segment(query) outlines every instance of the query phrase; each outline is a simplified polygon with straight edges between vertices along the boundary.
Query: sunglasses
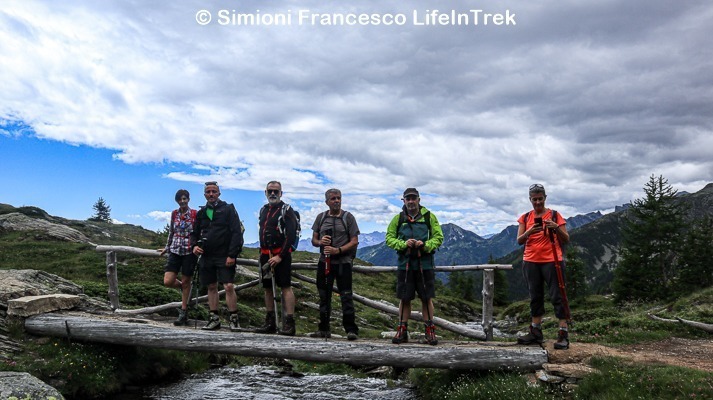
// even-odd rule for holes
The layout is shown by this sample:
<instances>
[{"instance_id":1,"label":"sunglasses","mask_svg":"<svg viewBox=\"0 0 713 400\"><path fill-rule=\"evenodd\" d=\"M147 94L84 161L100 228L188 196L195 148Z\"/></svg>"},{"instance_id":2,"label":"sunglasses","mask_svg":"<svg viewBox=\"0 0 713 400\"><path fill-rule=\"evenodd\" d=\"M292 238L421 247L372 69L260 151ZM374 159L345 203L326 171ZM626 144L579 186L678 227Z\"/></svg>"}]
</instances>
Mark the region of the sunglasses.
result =
<instances>
[{"instance_id":1,"label":"sunglasses","mask_svg":"<svg viewBox=\"0 0 713 400\"><path fill-rule=\"evenodd\" d=\"M544 186L540 184L534 184L529 187L529 191L538 191L540 190L544 191Z\"/></svg>"},{"instance_id":2,"label":"sunglasses","mask_svg":"<svg viewBox=\"0 0 713 400\"><path fill-rule=\"evenodd\" d=\"M281 191L277 189L267 189L266 192L268 194L276 194L274 195L280 194Z\"/></svg>"},{"instance_id":3,"label":"sunglasses","mask_svg":"<svg viewBox=\"0 0 713 400\"><path fill-rule=\"evenodd\" d=\"M415 200L419 197L415 195L408 195L403 198L406 200Z\"/></svg>"},{"instance_id":4,"label":"sunglasses","mask_svg":"<svg viewBox=\"0 0 713 400\"><path fill-rule=\"evenodd\" d=\"M217 181L208 181L210 182L205 182L204 186L216 186L218 185Z\"/></svg>"},{"instance_id":5,"label":"sunglasses","mask_svg":"<svg viewBox=\"0 0 713 400\"><path fill-rule=\"evenodd\" d=\"M337 200L341 200L341 197L337 196L334 196L329 199L332 201Z\"/></svg>"}]
</instances>

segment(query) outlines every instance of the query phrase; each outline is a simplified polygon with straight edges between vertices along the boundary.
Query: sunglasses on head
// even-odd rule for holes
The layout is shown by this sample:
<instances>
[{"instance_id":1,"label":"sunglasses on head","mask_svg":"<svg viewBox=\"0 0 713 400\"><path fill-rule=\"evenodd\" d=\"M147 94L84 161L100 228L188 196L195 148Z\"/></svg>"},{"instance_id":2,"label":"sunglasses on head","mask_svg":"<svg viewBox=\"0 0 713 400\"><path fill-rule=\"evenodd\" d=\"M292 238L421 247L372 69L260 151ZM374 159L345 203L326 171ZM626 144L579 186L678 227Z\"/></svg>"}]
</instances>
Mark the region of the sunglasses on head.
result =
<instances>
[{"instance_id":1,"label":"sunglasses on head","mask_svg":"<svg viewBox=\"0 0 713 400\"><path fill-rule=\"evenodd\" d=\"M210 182L205 182L204 186L217 186L217 181L208 181Z\"/></svg>"},{"instance_id":2,"label":"sunglasses on head","mask_svg":"<svg viewBox=\"0 0 713 400\"><path fill-rule=\"evenodd\" d=\"M280 194L280 190L276 189L267 189L266 192L268 194Z\"/></svg>"},{"instance_id":3,"label":"sunglasses on head","mask_svg":"<svg viewBox=\"0 0 713 400\"><path fill-rule=\"evenodd\" d=\"M536 183L537 184L533 184L529 187L529 191L544 191L544 186L540 184Z\"/></svg>"}]
</instances>

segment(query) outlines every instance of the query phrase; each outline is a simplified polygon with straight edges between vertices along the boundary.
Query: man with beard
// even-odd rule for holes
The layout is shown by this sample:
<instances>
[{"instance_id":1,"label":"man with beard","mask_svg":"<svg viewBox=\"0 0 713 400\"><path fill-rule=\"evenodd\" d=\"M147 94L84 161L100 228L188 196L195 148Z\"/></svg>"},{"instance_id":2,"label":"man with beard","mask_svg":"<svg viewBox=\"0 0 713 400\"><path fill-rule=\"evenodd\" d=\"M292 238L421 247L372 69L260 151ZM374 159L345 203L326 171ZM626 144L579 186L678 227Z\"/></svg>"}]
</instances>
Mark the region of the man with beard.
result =
<instances>
[{"instance_id":1,"label":"man with beard","mask_svg":"<svg viewBox=\"0 0 713 400\"><path fill-rule=\"evenodd\" d=\"M191 243L193 247L193 253L197 256L202 255L199 270L201 286L208 286L208 301L210 312L209 322L201 329L208 330L220 329L221 323L218 312L219 298L217 286L219 282L224 285L227 306L230 313L229 322L231 332L240 330L237 311L237 298L233 283L236 270L236 259L241 251L243 244L243 235L240 218L233 204L229 204L219 199L221 193L217 182L205 182L204 193L207 203L197 212L195 226L191 235Z\"/></svg>"},{"instance_id":2,"label":"man with beard","mask_svg":"<svg viewBox=\"0 0 713 400\"><path fill-rule=\"evenodd\" d=\"M265 266L261 270L265 304L267 312L264 326L255 331L259 333L274 333L278 331L275 306L276 288L280 288L286 314L282 328L278 333L282 335L294 336L296 332L294 316L295 302L295 297L291 287L291 277L292 245L295 241L297 226L297 216L293 209L288 205L281 201L282 191L280 182L272 181L267 184L265 192L268 203L262 207L259 213L259 229L260 253L259 266ZM273 290L273 280L276 287Z\"/></svg>"},{"instance_id":3,"label":"man with beard","mask_svg":"<svg viewBox=\"0 0 713 400\"><path fill-rule=\"evenodd\" d=\"M407 188L403 194L404 205L402 211L392 219L388 227L385 240L387 245L398 252L397 296L400 300L399 309L399 325L392 343L397 344L408 342L407 322L411 312L411 302L418 292L422 305L422 311L425 324L425 339L428 344L434 345L438 343L433 322L434 307L432 300L435 296L434 252L442 244L444 239L442 230L436 217L428 210L420 205L419 192L414 188Z\"/></svg>"}]
</instances>

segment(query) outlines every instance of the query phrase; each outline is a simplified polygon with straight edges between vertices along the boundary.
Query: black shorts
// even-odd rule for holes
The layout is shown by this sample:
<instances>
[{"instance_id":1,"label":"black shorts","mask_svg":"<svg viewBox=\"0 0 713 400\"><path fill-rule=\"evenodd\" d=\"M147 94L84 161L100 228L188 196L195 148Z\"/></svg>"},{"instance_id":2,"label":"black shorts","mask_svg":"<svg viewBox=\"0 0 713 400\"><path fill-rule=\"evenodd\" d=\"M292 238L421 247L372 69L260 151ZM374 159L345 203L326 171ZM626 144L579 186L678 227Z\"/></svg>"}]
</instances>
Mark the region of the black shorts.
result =
<instances>
[{"instance_id":1,"label":"black shorts","mask_svg":"<svg viewBox=\"0 0 713 400\"><path fill-rule=\"evenodd\" d=\"M194 269L196 265L197 257L191 253L183 256L177 255L173 253L169 253L166 265L165 264L164 272L172 272L176 273L180 272L184 276L192 276Z\"/></svg>"},{"instance_id":2,"label":"black shorts","mask_svg":"<svg viewBox=\"0 0 713 400\"><path fill-rule=\"evenodd\" d=\"M200 264L200 282L203 287L214 283L233 283L236 271L236 266L234 265L230 267L226 266L227 256L217 257L210 257L202 256Z\"/></svg>"},{"instance_id":3,"label":"black shorts","mask_svg":"<svg viewBox=\"0 0 713 400\"><path fill-rule=\"evenodd\" d=\"M287 288L291 287L291 270L292 272L291 264L292 258L290 253L287 256L282 258L280 264L276 265L274 269L275 283L277 288ZM271 279L262 279L262 285L264 289L272 289L272 284ZM264 265L270 257L266 254L261 254L259 261L260 266ZM260 270L262 275L262 267Z\"/></svg>"},{"instance_id":4,"label":"black shorts","mask_svg":"<svg viewBox=\"0 0 713 400\"><path fill-rule=\"evenodd\" d=\"M396 290L397 298L409 301L414 299L417 292L419 294L419 298L423 301L430 299L435 298L435 273L433 269L427 269L425 270L408 270L398 270L397 277L397 286Z\"/></svg>"}]
</instances>

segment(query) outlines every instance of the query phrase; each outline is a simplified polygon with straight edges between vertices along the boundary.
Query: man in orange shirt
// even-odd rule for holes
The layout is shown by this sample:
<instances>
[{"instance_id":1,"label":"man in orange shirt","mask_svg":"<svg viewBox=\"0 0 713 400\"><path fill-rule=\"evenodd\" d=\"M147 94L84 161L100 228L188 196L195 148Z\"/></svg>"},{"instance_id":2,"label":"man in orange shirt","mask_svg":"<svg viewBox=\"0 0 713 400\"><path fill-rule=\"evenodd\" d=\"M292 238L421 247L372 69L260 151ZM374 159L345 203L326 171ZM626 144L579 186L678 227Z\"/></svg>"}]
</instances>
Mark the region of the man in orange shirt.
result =
<instances>
[{"instance_id":1,"label":"man in orange shirt","mask_svg":"<svg viewBox=\"0 0 713 400\"><path fill-rule=\"evenodd\" d=\"M559 322L559 328L558 339L554 345L554 349L567 349L569 345L567 320L569 316L565 297L560 291L556 265L559 261L562 271L561 279L564 279L564 264L561 244L569 243L569 235L566 229L566 222L562 216L555 211L545 207L546 193L542 184L534 184L529 187L529 197L533 210L522 215L518 220L519 226L517 238L518 244L525 244L523 255L523 273L528 283L530 297L531 325L528 334L518 337L518 344L543 343L543 337L541 323L545 312L544 303L544 283L548 285L550 298Z\"/></svg>"}]
</instances>

